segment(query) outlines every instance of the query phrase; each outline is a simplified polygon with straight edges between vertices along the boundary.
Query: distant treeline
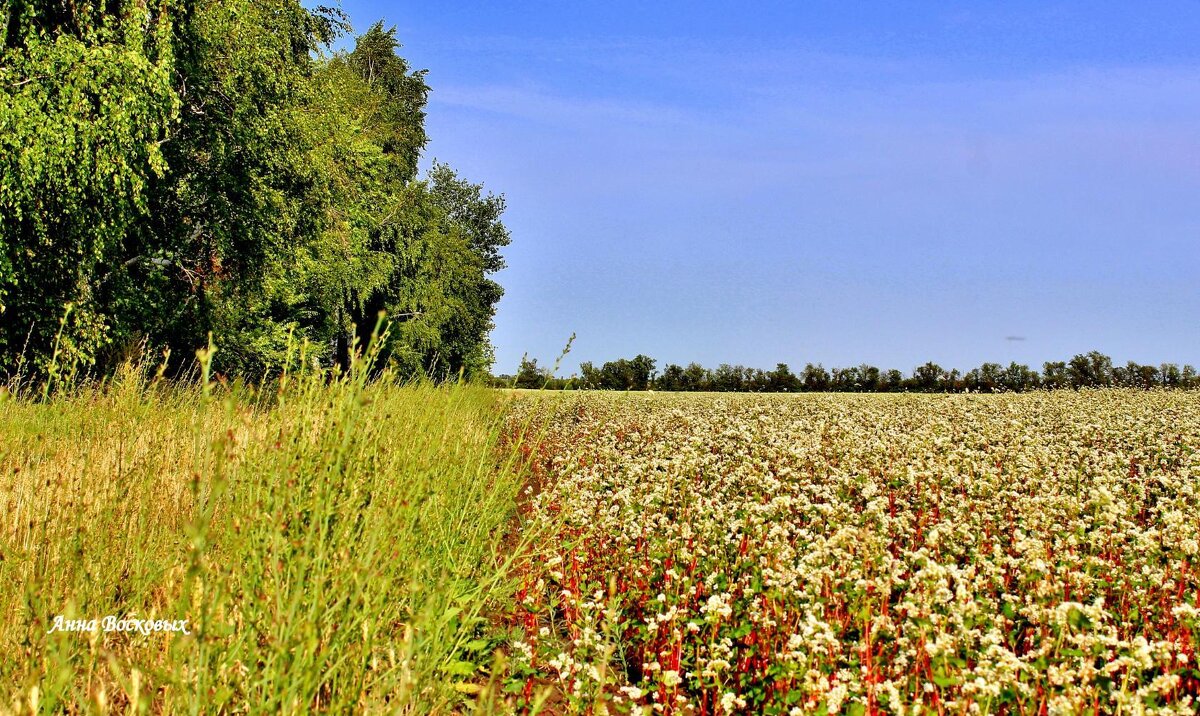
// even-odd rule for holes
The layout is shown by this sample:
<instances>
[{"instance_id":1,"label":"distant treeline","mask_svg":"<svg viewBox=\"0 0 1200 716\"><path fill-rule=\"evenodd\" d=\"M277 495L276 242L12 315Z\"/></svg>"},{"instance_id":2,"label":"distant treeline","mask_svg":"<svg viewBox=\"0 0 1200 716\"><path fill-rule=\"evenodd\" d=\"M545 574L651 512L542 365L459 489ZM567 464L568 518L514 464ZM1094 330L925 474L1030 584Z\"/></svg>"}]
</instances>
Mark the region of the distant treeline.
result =
<instances>
[{"instance_id":1,"label":"distant treeline","mask_svg":"<svg viewBox=\"0 0 1200 716\"><path fill-rule=\"evenodd\" d=\"M607 362L598 368L589 362L582 363L579 376L556 378L549 369L538 366L536 359L523 359L517 376L494 376L493 385L506 387L559 389L748 392L1018 392L1041 389L1099 387L1162 388L1200 388L1200 378L1193 366L1176 364L1144 365L1131 361L1119 367L1105 354L1095 351L1075 356L1068 361L1044 362L1041 372L1014 361L1007 366L989 362L964 373L928 361L907 375L896 369L885 370L869 365L829 369L809 363L797 374L782 362L769 371L724 363L712 370L693 362L686 367L669 363L659 374L655 360L644 355Z\"/></svg>"}]
</instances>

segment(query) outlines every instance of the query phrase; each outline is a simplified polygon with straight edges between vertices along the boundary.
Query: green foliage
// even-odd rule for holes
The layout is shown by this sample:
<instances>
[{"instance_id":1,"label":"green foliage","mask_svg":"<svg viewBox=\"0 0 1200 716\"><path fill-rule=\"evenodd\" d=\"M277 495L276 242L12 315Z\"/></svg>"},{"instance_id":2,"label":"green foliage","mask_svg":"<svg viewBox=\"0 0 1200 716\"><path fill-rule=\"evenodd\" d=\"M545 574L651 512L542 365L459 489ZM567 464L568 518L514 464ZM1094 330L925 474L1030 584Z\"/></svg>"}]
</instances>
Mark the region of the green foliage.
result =
<instances>
[{"instance_id":1,"label":"green foliage","mask_svg":"<svg viewBox=\"0 0 1200 716\"><path fill-rule=\"evenodd\" d=\"M151 186L167 169L162 148L179 108L172 86L173 51L168 11L137 3L101 2L83 3L9 2L0 59L0 370L13 370L24 352L36 369L44 369L63 314L73 306L60 346L62 358L86 361L111 340L112 320L103 307L113 290L113 275L125 266L128 238L149 213Z\"/></svg>"},{"instance_id":2,"label":"green foliage","mask_svg":"<svg viewBox=\"0 0 1200 716\"><path fill-rule=\"evenodd\" d=\"M180 361L214 332L224 347L215 361L218 371L253 377L279 369L290 344L307 339L324 364L348 365L355 324L365 340L383 310L399 321L387 352L409 371L448 375L484 373L492 360L487 336L501 288L487 276L503 267L499 251L510 239L500 219L505 202L436 163L426 180L417 181L417 163L427 140L424 127L425 76L398 57L395 31L374 24L348 53L321 54L348 25L342 12L325 7L307 10L294 0L169 0L149 10L143 3L10 3L0 72L0 215L0 372L45 374L57 335L62 359L106 373L145 343L172 348Z\"/></svg>"},{"instance_id":3,"label":"green foliage","mask_svg":"<svg viewBox=\"0 0 1200 716\"><path fill-rule=\"evenodd\" d=\"M380 21L358 38L355 49L342 60L363 82L375 101L364 105L376 138L384 154L394 158L403 177L408 180L415 176L418 159L428 140L424 130L425 106L429 89L425 82L426 71L411 71L406 61L396 54L401 44L396 40L394 27L385 31Z\"/></svg>"},{"instance_id":4,"label":"green foliage","mask_svg":"<svg viewBox=\"0 0 1200 716\"><path fill-rule=\"evenodd\" d=\"M477 249L477 219L500 199L482 195L480 186L463 181L442 165L436 165L428 179L402 184L394 195L387 197L388 213L379 224L344 225L346 240L325 242L324 246L347 251L342 266L354 261L362 268L352 274L323 276L327 296L343 302L338 311L348 325L338 326L340 332L355 323L360 341L367 341L381 311L392 317L384 358L397 363L404 372L446 377L485 374L492 360L488 338L495 306L502 293L499 285L487 278L489 256ZM496 213L492 219L481 222L487 231L500 231L507 243L507 234ZM477 197L469 207L449 204L447 194ZM312 261L314 273L332 265L327 258ZM348 333L337 333L344 347L350 339Z\"/></svg>"},{"instance_id":5,"label":"green foliage","mask_svg":"<svg viewBox=\"0 0 1200 716\"><path fill-rule=\"evenodd\" d=\"M655 360L640 354L632 359L620 359L606 363L598 370L589 361L581 364L582 385L586 388L593 389L622 390L648 390L652 385L655 373Z\"/></svg>"},{"instance_id":6,"label":"green foliage","mask_svg":"<svg viewBox=\"0 0 1200 716\"><path fill-rule=\"evenodd\" d=\"M539 389L544 387L551 378L549 371L538 366L537 359L527 357L522 359L520 367L514 381L513 387L524 389Z\"/></svg>"},{"instance_id":7,"label":"green foliage","mask_svg":"<svg viewBox=\"0 0 1200 716\"><path fill-rule=\"evenodd\" d=\"M161 338L180 346L195 346L211 331L223 339L220 370L257 373L279 358L286 333L305 326L288 306L298 249L314 242L328 207L317 190L314 170L307 162L309 142L302 123L304 93L312 70L311 52L317 47L308 12L289 0L227 0L216 3L199 3L178 14L176 25L178 87L182 117L165 149L171 174L160 186L154 223L147 227L145 252L169 254L171 280L163 299L181 307L168 317ZM153 316L139 316L133 326L155 325ZM131 276L131 287L141 283L139 276Z\"/></svg>"}]
</instances>

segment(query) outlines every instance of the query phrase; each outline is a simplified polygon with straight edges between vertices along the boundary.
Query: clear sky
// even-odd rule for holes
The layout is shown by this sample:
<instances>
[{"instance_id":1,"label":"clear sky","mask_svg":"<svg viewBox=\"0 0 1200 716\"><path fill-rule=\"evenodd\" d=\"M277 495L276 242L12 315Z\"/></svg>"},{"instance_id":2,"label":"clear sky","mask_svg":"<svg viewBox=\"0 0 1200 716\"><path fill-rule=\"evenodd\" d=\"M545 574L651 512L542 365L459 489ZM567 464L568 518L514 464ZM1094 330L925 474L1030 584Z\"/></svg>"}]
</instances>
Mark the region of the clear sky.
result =
<instances>
[{"instance_id":1,"label":"clear sky","mask_svg":"<svg viewBox=\"0 0 1200 716\"><path fill-rule=\"evenodd\" d=\"M1099 348L1118 360L1200 362L1200 4L1193 2L778 2L572 2L476 3L342 0L358 31L380 18L397 27L405 58L429 72L428 159L438 158L507 197L513 242L499 280L507 289L496 319L497 372L514 372L523 353L552 362L572 332L579 336L563 369L645 352L660 362L740 363L768 369L777 363L871 364L908 371L927 360L965 370L987 360L1033 364Z\"/></svg>"}]
</instances>

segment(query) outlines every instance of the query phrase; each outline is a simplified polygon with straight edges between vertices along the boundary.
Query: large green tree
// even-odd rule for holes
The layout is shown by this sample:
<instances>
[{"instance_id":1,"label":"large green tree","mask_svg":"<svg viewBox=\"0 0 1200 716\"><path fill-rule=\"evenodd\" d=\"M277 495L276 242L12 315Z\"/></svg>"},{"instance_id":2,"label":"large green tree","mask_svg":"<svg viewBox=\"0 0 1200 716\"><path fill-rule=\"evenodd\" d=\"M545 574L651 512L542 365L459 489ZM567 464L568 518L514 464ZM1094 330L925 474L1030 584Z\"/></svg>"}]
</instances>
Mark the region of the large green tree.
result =
<instances>
[{"instance_id":1,"label":"large green tree","mask_svg":"<svg viewBox=\"0 0 1200 716\"><path fill-rule=\"evenodd\" d=\"M499 251L510 239L500 218L505 202L439 164L420 180L416 168L425 144L426 77L399 57L395 31L376 24L359 37L352 52L327 54L328 43L348 27L341 12L323 7L308 11L294 0L165 0L151 7L141 2L11 1L0 42L0 307L0 371L44 369L59 338L61 357L104 371L145 343L174 349L179 364L213 332L219 345L218 369L253 376L269 372L302 340L321 361L348 361L355 324L366 337L382 310L395 317L386 353L411 371L480 373L491 363L487 336L501 289L489 276L504 266Z\"/></svg>"},{"instance_id":2,"label":"large green tree","mask_svg":"<svg viewBox=\"0 0 1200 716\"><path fill-rule=\"evenodd\" d=\"M117 327L106 309L120 285L120 274L142 259L127 247L152 213L154 185L169 170L164 148L179 112L171 4L153 5L139 2L45 2L10 0L0 39L0 371L43 369L57 337L63 359L88 361L112 342Z\"/></svg>"}]
</instances>

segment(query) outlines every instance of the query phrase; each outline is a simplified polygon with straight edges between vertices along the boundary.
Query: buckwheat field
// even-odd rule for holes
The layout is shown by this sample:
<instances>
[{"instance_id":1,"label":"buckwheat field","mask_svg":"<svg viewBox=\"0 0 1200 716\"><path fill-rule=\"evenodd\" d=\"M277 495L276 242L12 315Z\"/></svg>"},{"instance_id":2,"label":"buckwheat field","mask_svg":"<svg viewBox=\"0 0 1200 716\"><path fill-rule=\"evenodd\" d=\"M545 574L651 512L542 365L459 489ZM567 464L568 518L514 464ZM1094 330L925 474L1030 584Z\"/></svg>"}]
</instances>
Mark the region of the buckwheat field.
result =
<instances>
[{"instance_id":1,"label":"buckwheat field","mask_svg":"<svg viewBox=\"0 0 1200 716\"><path fill-rule=\"evenodd\" d=\"M512 618L518 637L509 649L528 698L552 685L558 710L640 714L813 713L1195 713L1200 692L1200 452L1200 395L1110 390L1019 395L892 396L534 395L514 401L514 425L544 427L524 510L532 524L555 529L559 540L523 574Z\"/></svg>"}]
</instances>

